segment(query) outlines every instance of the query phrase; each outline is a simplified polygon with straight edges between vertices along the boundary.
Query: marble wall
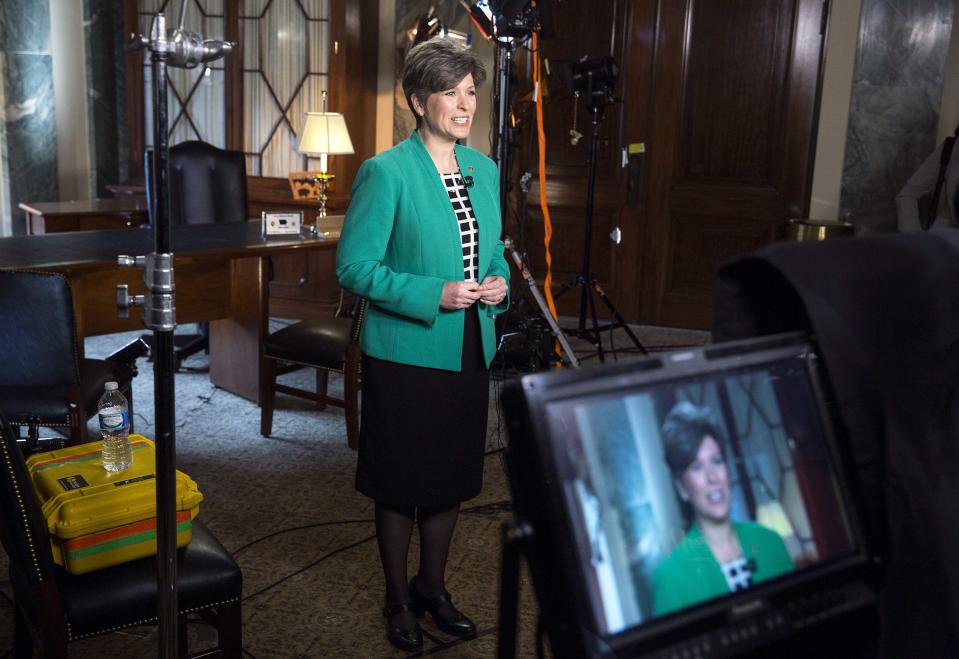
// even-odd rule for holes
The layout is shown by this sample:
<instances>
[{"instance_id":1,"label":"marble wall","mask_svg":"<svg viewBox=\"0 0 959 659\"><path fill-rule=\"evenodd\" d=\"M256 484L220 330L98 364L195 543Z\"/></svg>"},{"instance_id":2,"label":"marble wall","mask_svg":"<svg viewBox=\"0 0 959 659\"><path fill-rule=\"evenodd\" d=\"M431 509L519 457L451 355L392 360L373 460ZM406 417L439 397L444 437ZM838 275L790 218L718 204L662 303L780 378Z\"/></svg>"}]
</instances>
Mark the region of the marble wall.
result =
<instances>
[{"instance_id":1,"label":"marble wall","mask_svg":"<svg viewBox=\"0 0 959 659\"><path fill-rule=\"evenodd\" d=\"M861 232L893 231L896 227L895 196L911 174L935 147L938 118L943 86L943 73L954 17L955 0L863 0L857 54L853 82L840 203L840 217L855 223Z\"/></svg>"},{"instance_id":2,"label":"marble wall","mask_svg":"<svg viewBox=\"0 0 959 659\"><path fill-rule=\"evenodd\" d=\"M84 0L85 48L88 96L89 138L91 161L91 171L96 197L111 196L105 185L129 180L128 165L125 149L128 142L125 97L125 72L123 16L123 0Z\"/></svg>"},{"instance_id":3,"label":"marble wall","mask_svg":"<svg viewBox=\"0 0 959 659\"><path fill-rule=\"evenodd\" d=\"M0 83L3 87L2 128L0 135L0 150L3 154L5 166L0 171L4 207L0 212L0 235L21 234L25 232L25 222L17 204L23 201L56 200L58 195L55 114L54 107L52 61L50 53L50 20L48 3L34 0L1 0L0 5Z\"/></svg>"}]
</instances>

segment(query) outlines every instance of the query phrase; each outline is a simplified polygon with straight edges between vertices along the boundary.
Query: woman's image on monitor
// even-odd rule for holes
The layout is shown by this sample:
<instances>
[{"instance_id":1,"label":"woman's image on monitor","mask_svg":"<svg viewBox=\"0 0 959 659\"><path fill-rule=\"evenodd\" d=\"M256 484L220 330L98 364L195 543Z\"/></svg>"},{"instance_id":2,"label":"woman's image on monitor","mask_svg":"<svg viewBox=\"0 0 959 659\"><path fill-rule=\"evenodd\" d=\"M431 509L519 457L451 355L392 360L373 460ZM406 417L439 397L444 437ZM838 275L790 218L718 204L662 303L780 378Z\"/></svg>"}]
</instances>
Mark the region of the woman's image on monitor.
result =
<instances>
[{"instance_id":1,"label":"woman's image on monitor","mask_svg":"<svg viewBox=\"0 0 959 659\"><path fill-rule=\"evenodd\" d=\"M758 523L731 520L732 492L729 472L727 468L725 442L709 408L685 400L677 403L666 416L661 431L664 454L678 496L686 513L688 528L682 540L655 569L652 576L652 606L654 615L662 615L726 594L739 591L793 570L793 562L780 534Z\"/></svg>"}]
</instances>

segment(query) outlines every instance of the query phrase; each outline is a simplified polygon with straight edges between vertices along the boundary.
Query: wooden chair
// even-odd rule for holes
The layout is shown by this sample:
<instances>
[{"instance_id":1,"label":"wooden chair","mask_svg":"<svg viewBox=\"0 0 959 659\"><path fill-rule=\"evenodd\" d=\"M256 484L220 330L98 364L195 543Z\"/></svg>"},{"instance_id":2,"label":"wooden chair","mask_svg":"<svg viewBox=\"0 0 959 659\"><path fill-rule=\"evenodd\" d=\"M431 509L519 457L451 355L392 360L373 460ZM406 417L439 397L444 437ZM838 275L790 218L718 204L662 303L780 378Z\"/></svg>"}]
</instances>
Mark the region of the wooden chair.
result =
<instances>
[{"instance_id":1,"label":"wooden chair","mask_svg":"<svg viewBox=\"0 0 959 659\"><path fill-rule=\"evenodd\" d=\"M18 659L36 656L42 659L62 659L67 657L70 642L157 621L157 561L153 556L80 575L72 575L54 563L46 522L38 505L23 457L10 426L0 414L0 539L10 561L10 582L14 595L14 657ZM193 656L239 659L242 653L242 626L241 611L242 573L232 557L198 519L193 522L192 542L177 552L178 618L179 656L187 657L187 613L197 613L212 622L218 631L218 649L204 651Z\"/></svg>"},{"instance_id":2,"label":"wooden chair","mask_svg":"<svg viewBox=\"0 0 959 659\"><path fill-rule=\"evenodd\" d=\"M264 340L261 357L260 374L261 434L266 438L271 435L275 396L277 392L313 401L322 409L328 404L345 408L347 442L350 448L357 449L359 439L359 402L361 359L359 338L366 307L366 299L356 298L351 317L337 316L333 318L299 321L271 334ZM311 391L277 383L278 362L289 364L296 368L308 367L316 369L316 389ZM344 395L342 399L328 395L328 376L331 371L341 373L344 379Z\"/></svg>"},{"instance_id":3,"label":"wooden chair","mask_svg":"<svg viewBox=\"0 0 959 659\"><path fill-rule=\"evenodd\" d=\"M30 428L31 450L36 448L36 427L41 426L57 429L73 443L88 441L86 420L97 414L97 404L107 381L116 381L129 402L131 425L133 418L132 378L135 372L129 365L110 360L79 358L72 294L67 278L55 273L20 271L2 271L0 276L0 399L12 425Z\"/></svg>"}]
</instances>

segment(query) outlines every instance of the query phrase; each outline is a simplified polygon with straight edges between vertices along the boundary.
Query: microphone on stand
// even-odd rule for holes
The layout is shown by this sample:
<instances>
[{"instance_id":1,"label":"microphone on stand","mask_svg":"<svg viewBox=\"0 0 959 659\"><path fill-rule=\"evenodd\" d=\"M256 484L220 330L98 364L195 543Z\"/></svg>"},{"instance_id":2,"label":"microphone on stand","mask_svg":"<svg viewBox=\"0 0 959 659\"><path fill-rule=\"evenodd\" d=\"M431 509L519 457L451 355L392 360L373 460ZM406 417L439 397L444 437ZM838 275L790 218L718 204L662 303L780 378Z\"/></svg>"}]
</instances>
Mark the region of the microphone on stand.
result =
<instances>
[{"instance_id":1,"label":"microphone on stand","mask_svg":"<svg viewBox=\"0 0 959 659\"><path fill-rule=\"evenodd\" d=\"M468 176L462 176L463 183L466 188L472 188L474 184L474 181L473 176L466 175Z\"/></svg>"}]
</instances>

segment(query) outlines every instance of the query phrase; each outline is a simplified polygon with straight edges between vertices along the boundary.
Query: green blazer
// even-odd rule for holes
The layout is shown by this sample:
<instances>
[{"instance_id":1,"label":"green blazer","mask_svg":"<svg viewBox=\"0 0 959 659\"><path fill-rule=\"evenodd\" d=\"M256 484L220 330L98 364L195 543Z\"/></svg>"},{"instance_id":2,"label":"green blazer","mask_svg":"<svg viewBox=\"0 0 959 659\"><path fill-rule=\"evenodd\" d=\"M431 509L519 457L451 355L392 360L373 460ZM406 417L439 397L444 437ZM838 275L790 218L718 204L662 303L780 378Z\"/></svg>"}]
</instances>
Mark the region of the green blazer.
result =
<instances>
[{"instance_id":1,"label":"green blazer","mask_svg":"<svg viewBox=\"0 0 959 659\"><path fill-rule=\"evenodd\" d=\"M458 226L450 200L434 164L415 130L406 141L364 162L356 176L337 251L336 273L341 286L370 301L361 334L361 351L370 356L404 364L455 371L460 371L465 310L446 311L439 307L443 286L447 281L464 279L462 245ZM463 174L474 178L468 194L479 226L479 281L492 274L510 279L502 241L497 168L491 160L474 149L457 145L454 149ZM494 316L508 308L508 296L496 307L478 303L483 352L488 367L496 350Z\"/></svg>"},{"instance_id":2,"label":"green blazer","mask_svg":"<svg viewBox=\"0 0 959 659\"><path fill-rule=\"evenodd\" d=\"M653 572L652 580L653 614L660 615L678 610L730 592L724 575L695 522L685 538ZM739 539L745 558L754 562L753 583L759 583L793 570L794 566L782 539L776 532L755 523L743 523L733 522L734 529Z\"/></svg>"}]
</instances>

